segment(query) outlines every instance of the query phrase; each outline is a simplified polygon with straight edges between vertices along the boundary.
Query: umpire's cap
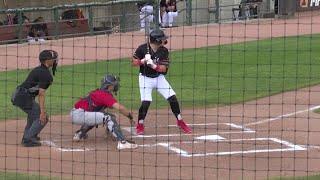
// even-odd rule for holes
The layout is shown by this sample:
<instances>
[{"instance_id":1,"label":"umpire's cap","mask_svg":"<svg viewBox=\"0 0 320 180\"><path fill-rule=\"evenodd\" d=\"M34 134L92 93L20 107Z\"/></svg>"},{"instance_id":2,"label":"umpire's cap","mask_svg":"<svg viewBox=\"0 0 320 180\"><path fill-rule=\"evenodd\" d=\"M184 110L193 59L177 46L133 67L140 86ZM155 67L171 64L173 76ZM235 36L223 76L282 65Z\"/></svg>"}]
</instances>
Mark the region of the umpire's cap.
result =
<instances>
[{"instance_id":1,"label":"umpire's cap","mask_svg":"<svg viewBox=\"0 0 320 180\"><path fill-rule=\"evenodd\" d=\"M150 33L150 42L153 43L159 43L160 41L160 44L162 40L167 40L169 37L165 35L165 34L162 30L158 29L160 30L155 30Z\"/></svg>"},{"instance_id":2,"label":"umpire's cap","mask_svg":"<svg viewBox=\"0 0 320 180\"><path fill-rule=\"evenodd\" d=\"M44 50L39 54L39 58L40 62L45 62L43 61L53 59L57 61L58 55L58 53L56 51L52 50Z\"/></svg>"}]
</instances>

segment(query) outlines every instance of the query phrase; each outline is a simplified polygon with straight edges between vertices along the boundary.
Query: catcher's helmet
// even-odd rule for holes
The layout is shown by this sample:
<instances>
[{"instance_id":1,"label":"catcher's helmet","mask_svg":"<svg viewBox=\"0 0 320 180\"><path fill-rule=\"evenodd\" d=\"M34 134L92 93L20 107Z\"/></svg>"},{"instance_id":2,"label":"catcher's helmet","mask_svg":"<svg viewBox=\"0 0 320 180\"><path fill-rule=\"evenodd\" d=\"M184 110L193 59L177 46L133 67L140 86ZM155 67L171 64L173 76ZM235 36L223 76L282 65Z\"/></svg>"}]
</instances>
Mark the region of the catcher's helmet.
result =
<instances>
[{"instance_id":1,"label":"catcher's helmet","mask_svg":"<svg viewBox=\"0 0 320 180\"><path fill-rule=\"evenodd\" d=\"M100 89L102 90L106 90L106 88L110 85L114 85L114 92L116 93L118 91L119 87L119 83L120 79L119 77L112 74L109 74L105 75L101 81L101 85Z\"/></svg>"},{"instance_id":2,"label":"catcher's helmet","mask_svg":"<svg viewBox=\"0 0 320 180\"><path fill-rule=\"evenodd\" d=\"M150 43L158 44L158 45L162 44L163 39L164 40L167 40L168 38L162 30L155 30L151 32L150 35Z\"/></svg>"}]
</instances>

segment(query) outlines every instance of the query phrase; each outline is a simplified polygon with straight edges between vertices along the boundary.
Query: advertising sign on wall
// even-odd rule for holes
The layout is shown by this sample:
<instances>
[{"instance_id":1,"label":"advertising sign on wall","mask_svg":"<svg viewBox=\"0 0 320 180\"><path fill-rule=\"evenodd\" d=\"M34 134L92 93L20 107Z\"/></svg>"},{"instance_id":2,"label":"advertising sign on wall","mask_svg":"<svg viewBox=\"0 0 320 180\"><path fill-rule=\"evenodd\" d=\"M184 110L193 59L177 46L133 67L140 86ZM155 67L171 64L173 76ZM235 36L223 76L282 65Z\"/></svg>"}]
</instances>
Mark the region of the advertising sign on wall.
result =
<instances>
[{"instance_id":1,"label":"advertising sign on wall","mask_svg":"<svg viewBox=\"0 0 320 180\"><path fill-rule=\"evenodd\" d=\"M320 0L300 0L300 7L302 8L315 7L319 7L320 5Z\"/></svg>"},{"instance_id":2,"label":"advertising sign on wall","mask_svg":"<svg viewBox=\"0 0 320 180\"><path fill-rule=\"evenodd\" d=\"M297 10L300 11L305 11L316 10L320 10L320 0L296 0L298 7L297 5ZM278 0L280 1L282 0Z\"/></svg>"},{"instance_id":3,"label":"advertising sign on wall","mask_svg":"<svg viewBox=\"0 0 320 180\"><path fill-rule=\"evenodd\" d=\"M300 7L308 7L309 3L309 0L300 0Z\"/></svg>"}]
</instances>

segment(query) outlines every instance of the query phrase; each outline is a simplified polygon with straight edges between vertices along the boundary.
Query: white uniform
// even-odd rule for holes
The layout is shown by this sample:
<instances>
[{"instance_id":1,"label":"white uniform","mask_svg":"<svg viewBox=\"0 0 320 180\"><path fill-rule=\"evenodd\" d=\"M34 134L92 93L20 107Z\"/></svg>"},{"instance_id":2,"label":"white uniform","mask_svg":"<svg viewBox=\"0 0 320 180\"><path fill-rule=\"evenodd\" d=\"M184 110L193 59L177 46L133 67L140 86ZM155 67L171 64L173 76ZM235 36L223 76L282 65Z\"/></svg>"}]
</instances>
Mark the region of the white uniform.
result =
<instances>
[{"instance_id":1,"label":"white uniform","mask_svg":"<svg viewBox=\"0 0 320 180\"><path fill-rule=\"evenodd\" d=\"M140 31L145 31L146 23L149 23L149 28L150 26L153 22L154 14L153 16L154 10L152 5L146 5L142 7L140 13L140 19L141 27Z\"/></svg>"},{"instance_id":2,"label":"white uniform","mask_svg":"<svg viewBox=\"0 0 320 180\"><path fill-rule=\"evenodd\" d=\"M154 78L143 76L140 72L139 77L139 84L141 101L152 101L152 90L155 89L166 99L174 95L176 95L175 91L173 90L171 86L165 78L165 76L161 74L157 77Z\"/></svg>"},{"instance_id":3,"label":"white uniform","mask_svg":"<svg viewBox=\"0 0 320 180\"><path fill-rule=\"evenodd\" d=\"M162 26L165 27L168 25L170 27L174 26L173 25L174 19L177 15L178 17L178 12L166 12L166 10L163 14L162 19Z\"/></svg>"}]
</instances>

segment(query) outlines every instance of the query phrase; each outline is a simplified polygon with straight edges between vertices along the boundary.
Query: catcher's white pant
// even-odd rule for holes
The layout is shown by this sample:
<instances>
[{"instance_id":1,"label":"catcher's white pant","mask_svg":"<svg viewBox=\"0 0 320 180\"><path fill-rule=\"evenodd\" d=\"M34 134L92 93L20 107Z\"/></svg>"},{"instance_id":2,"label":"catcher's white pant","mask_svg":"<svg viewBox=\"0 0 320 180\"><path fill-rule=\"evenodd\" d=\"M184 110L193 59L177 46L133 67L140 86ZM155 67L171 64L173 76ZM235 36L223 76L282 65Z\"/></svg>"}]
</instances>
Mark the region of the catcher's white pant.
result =
<instances>
[{"instance_id":1,"label":"catcher's white pant","mask_svg":"<svg viewBox=\"0 0 320 180\"><path fill-rule=\"evenodd\" d=\"M152 90L155 89L166 99L174 95L176 95L175 91L173 90L171 86L162 74L155 78L152 78L141 75L141 73L140 72L139 79L139 84L141 101L152 101Z\"/></svg>"},{"instance_id":2,"label":"catcher's white pant","mask_svg":"<svg viewBox=\"0 0 320 180\"><path fill-rule=\"evenodd\" d=\"M82 109L77 109L73 108L70 113L70 118L71 116L72 123L80 125L85 125L83 124L90 126L94 126L98 125L103 124L103 120L105 117L104 113L100 112L89 112Z\"/></svg>"},{"instance_id":3,"label":"catcher's white pant","mask_svg":"<svg viewBox=\"0 0 320 180\"><path fill-rule=\"evenodd\" d=\"M164 27L168 25L170 27L174 26L173 25L174 17L176 17L178 14L178 12L166 12L166 10L163 14L162 19L162 26L164 26Z\"/></svg>"}]
</instances>

